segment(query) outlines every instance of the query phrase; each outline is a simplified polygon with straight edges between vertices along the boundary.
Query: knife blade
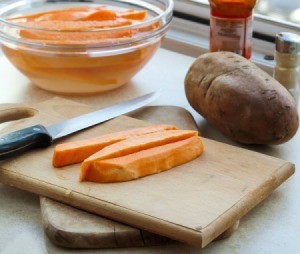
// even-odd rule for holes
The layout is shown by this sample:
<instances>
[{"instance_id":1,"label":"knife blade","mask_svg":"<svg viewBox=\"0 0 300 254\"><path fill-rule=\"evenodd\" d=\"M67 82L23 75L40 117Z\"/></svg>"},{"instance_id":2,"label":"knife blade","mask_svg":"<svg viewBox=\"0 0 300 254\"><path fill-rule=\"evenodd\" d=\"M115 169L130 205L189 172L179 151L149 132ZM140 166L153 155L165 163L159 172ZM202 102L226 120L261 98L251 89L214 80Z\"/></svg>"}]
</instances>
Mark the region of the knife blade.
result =
<instances>
[{"instance_id":1,"label":"knife blade","mask_svg":"<svg viewBox=\"0 0 300 254\"><path fill-rule=\"evenodd\" d=\"M148 104L154 100L159 96L160 92L156 91L144 95L118 104L114 105L89 113L73 118L68 119L58 123L46 127L42 125L36 125L0 136L0 160L7 159L21 154L33 148L41 148L50 146L54 140L64 137L68 135L93 126L114 118L123 114L130 112Z\"/></svg>"}]
</instances>

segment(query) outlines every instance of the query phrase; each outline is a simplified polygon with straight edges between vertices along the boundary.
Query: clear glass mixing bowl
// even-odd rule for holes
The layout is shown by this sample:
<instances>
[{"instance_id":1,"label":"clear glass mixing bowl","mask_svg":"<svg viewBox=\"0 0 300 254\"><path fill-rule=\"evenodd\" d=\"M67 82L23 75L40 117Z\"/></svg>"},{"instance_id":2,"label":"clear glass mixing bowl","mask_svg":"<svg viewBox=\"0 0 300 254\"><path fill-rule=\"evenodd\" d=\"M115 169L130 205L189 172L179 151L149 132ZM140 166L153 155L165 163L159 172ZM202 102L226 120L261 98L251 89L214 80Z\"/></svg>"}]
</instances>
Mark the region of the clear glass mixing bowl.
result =
<instances>
[{"instance_id":1,"label":"clear glass mixing bowl","mask_svg":"<svg viewBox=\"0 0 300 254\"><path fill-rule=\"evenodd\" d=\"M109 1L101 0L72 0L68 1L62 0L15 0L0 9L0 41L2 49L5 55L14 66L30 79L32 83L41 88L52 92L70 94L91 94L111 90L126 84L149 60L160 46L162 39L165 35L172 19L173 0L113 0ZM126 26L92 30L71 30L65 31L40 28L10 21L9 18L72 7L94 7L99 5L105 5L115 8L123 8L147 11L147 19L139 23ZM94 38L105 38L106 34L127 34L130 30L130 36L119 37L109 40L94 40ZM34 35L30 40L24 38L24 34Z\"/></svg>"}]
</instances>

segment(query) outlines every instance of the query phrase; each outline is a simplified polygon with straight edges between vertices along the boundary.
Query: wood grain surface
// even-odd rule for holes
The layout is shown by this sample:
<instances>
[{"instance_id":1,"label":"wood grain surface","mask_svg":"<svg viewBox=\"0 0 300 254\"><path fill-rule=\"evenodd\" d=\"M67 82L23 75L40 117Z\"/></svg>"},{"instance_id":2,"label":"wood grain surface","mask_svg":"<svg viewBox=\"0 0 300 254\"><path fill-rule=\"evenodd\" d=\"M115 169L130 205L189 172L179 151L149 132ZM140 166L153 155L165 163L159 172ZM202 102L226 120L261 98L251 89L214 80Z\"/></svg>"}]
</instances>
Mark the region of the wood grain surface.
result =
<instances>
[{"instance_id":1,"label":"wood grain surface","mask_svg":"<svg viewBox=\"0 0 300 254\"><path fill-rule=\"evenodd\" d=\"M292 163L251 151L203 138L205 150L202 156L188 163L162 173L128 182L108 184L99 184L87 182L78 183L79 165L68 166L61 169L54 169L51 165L53 146L46 149L38 149L18 157L1 162L0 181L71 205L133 226L199 247L204 247L218 236L265 198L294 172L294 167ZM48 125L54 123L67 116L66 108L78 115L82 113L87 109L74 110L75 106L73 102L58 99L39 104L38 113L32 117L15 122L5 128L4 132L17 129L37 123ZM59 141L75 140L139 126L145 126L150 123L123 116ZM47 108L47 114L42 112Z\"/></svg>"}]
</instances>

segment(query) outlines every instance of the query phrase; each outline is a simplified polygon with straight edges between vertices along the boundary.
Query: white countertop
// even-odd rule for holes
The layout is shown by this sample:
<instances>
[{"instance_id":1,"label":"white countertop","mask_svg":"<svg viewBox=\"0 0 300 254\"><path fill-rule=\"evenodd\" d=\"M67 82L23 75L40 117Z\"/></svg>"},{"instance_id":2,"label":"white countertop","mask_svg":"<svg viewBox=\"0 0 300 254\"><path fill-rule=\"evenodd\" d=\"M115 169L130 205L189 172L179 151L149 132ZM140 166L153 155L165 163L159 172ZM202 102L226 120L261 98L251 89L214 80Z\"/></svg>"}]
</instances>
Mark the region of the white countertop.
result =
<instances>
[{"instance_id":1,"label":"white countertop","mask_svg":"<svg viewBox=\"0 0 300 254\"><path fill-rule=\"evenodd\" d=\"M274 192L269 197L241 219L239 228L231 237L225 240L214 242L201 250L179 243L172 243L160 246L124 249L87 250L68 250L55 246L48 240L43 231L38 196L12 187L0 184L0 253L6 254L17 253L83 253L190 253L201 253L205 254L212 253L274 253L300 253L299 241L300 221L300 176L297 170L295 174ZM101 100L101 106L108 105L134 97L159 88L163 89L161 97L151 104L153 105L175 105L183 107L189 110L195 118L202 136L231 144L238 145L224 137L193 110L189 105L185 97L183 83L186 73L194 58L178 54L161 48L150 62L129 84L115 91L99 95L85 97L73 96L62 96L66 99L97 106ZM34 103L46 100L58 96L35 87L4 58L0 56L0 82L1 86L0 103ZM297 169L300 164L299 151L300 139L299 132L292 140L282 145L276 146L252 146L247 148L283 159L295 163Z\"/></svg>"}]
</instances>

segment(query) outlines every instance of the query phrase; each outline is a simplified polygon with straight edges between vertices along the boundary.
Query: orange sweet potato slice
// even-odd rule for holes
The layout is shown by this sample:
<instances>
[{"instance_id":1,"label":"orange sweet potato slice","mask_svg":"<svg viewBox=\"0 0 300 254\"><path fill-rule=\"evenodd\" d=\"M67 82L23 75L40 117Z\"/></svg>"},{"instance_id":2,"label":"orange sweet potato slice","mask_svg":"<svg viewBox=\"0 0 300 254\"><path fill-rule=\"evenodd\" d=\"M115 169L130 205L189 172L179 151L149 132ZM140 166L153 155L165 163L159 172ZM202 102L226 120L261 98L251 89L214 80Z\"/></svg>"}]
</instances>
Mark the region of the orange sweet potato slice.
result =
<instances>
[{"instance_id":1,"label":"orange sweet potato slice","mask_svg":"<svg viewBox=\"0 0 300 254\"><path fill-rule=\"evenodd\" d=\"M140 27L135 29L131 27L123 29L117 31L109 28L126 27L134 24L138 24L145 19L147 14L146 10L122 9L118 10L114 9L107 9L106 6L99 6L97 7L81 7L57 10L21 16L14 18L10 18L7 20L14 22L19 23L30 28L20 30L20 38L33 42L69 45L76 45L102 43L107 43L112 41L116 41L120 42L125 41L139 33L146 32L157 29L159 27L159 23ZM87 33L79 33L83 31L90 31ZM101 31L104 29L108 29L109 30ZM62 34L61 31L67 32Z\"/></svg>"},{"instance_id":2,"label":"orange sweet potato slice","mask_svg":"<svg viewBox=\"0 0 300 254\"><path fill-rule=\"evenodd\" d=\"M118 13L118 17L126 18L128 19L139 20L143 20L145 19L147 14L146 10L143 10L139 11L132 11L128 12Z\"/></svg>"},{"instance_id":3,"label":"orange sweet potato slice","mask_svg":"<svg viewBox=\"0 0 300 254\"><path fill-rule=\"evenodd\" d=\"M133 23L129 20L121 18L114 20L92 21L51 21L29 22L24 22L23 26L27 26L31 28L35 28L42 29L60 31L72 31L93 30L107 28L121 27L129 25ZM37 33L41 31L36 31Z\"/></svg>"},{"instance_id":4,"label":"orange sweet potato slice","mask_svg":"<svg viewBox=\"0 0 300 254\"><path fill-rule=\"evenodd\" d=\"M72 21L81 20L90 15L89 12L85 12L81 11L82 12L76 11L71 11L73 12L67 11L66 12L62 12L52 13L45 14L39 17L35 18L34 22L47 21Z\"/></svg>"},{"instance_id":5,"label":"orange sweet potato slice","mask_svg":"<svg viewBox=\"0 0 300 254\"><path fill-rule=\"evenodd\" d=\"M89 12L98 10L100 8L104 8L100 6L98 7L76 7L72 8L55 10L42 12L31 14L14 17L9 18L7 19L8 21L17 22L25 22L34 21L46 15L51 14L66 13L81 12L85 12L89 13Z\"/></svg>"},{"instance_id":6,"label":"orange sweet potato slice","mask_svg":"<svg viewBox=\"0 0 300 254\"><path fill-rule=\"evenodd\" d=\"M71 164L78 163L83 161L90 156L95 153L107 146L131 137L136 136L143 135L149 133L157 132L167 130L174 130L178 128L176 126L163 124L153 125L147 127L137 128L127 130L109 134L103 135L98 137L81 140L79 141L69 142L57 145L54 150L53 158L52 162L54 167L60 167Z\"/></svg>"},{"instance_id":7,"label":"orange sweet potato slice","mask_svg":"<svg viewBox=\"0 0 300 254\"><path fill-rule=\"evenodd\" d=\"M160 22L158 21L154 23L146 26L140 27L138 29L139 32L147 32L155 30L159 28L160 26Z\"/></svg>"},{"instance_id":8,"label":"orange sweet potato slice","mask_svg":"<svg viewBox=\"0 0 300 254\"><path fill-rule=\"evenodd\" d=\"M124 156L115 158L98 161L94 162L85 176L84 180L103 183L127 181L139 178L145 176L161 172L190 161L201 155L203 151L203 145L200 137L194 136L187 139L164 145L155 147L145 150Z\"/></svg>"},{"instance_id":9,"label":"orange sweet potato slice","mask_svg":"<svg viewBox=\"0 0 300 254\"><path fill-rule=\"evenodd\" d=\"M91 33L83 34L79 32L68 32L67 34L63 34L59 32L52 32L39 31L39 32L28 30L21 30L20 34L22 38L32 42L47 43L62 45L85 45L99 43L106 43L111 40L115 40L120 41L128 39L132 36L132 30L116 31L106 31Z\"/></svg>"},{"instance_id":10,"label":"orange sweet potato slice","mask_svg":"<svg viewBox=\"0 0 300 254\"><path fill-rule=\"evenodd\" d=\"M77 20L86 21L99 21L110 20L114 20L117 18L117 14L113 11L105 9L88 9L90 10L83 11L73 10L69 10L51 13L48 13L34 19L36 20L33 21L73 21Z\"/></svg>"},{"instance_id":11,"label":"orange sweet potato slice","mask_svg":"<svg viewBox=\"0 0 300 254\"><path fill-rule=\"evenodd\" d=\"M98 152L92 155L83 162L81 168L80 177L80 181L84 180L86 174L89 170L90 167L93 162L110 158L114 158L134 153L143 150L175 142L181 140L186 139L190 137L199 135L197 131L181 130L171 130L167 131L164 131L146 134L145 135L137 136L132 137L108 146L104 148Z\"/></svg>"},{"instance_id":12,"label":"orange sweet potato slice","mask_svg":"<svg viewBox=\"0 0 300 254\"><path fill-rule=\"evenodd\" d=\"M80 19L83 21L96 21L111 20L115 20L117 18L117 14L113 11L105 9L101 9L101 10L96 11Z\"/></svg>"},{"instance_id":13,"label":"orange sweet potato slice","mask_svg":"<svg viewBox=\"0 0 300 254\"><path fill-rule=\"evenodd\" d=\"M129 29L123 29L119 31L96 31L84 33L80 32L88 30L88 31L101 29L106 28L121 27L126 26L131 24L131 21L126 19L119 18L115 20L95 21L52 21L30 22L25 22L24 25L40 29L45 29L47 30L42 30L24 29L20 31L20 36L24 39L31 41L56 44L86 44L106 42L113 39L117 39L120 40L128 38L132 36L133 31ZM62 33L59 31L67 31L66 33Z\"/></svg>"}]
</instances>

